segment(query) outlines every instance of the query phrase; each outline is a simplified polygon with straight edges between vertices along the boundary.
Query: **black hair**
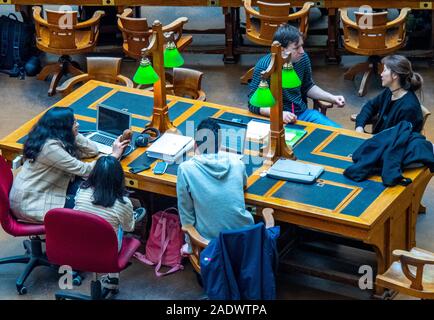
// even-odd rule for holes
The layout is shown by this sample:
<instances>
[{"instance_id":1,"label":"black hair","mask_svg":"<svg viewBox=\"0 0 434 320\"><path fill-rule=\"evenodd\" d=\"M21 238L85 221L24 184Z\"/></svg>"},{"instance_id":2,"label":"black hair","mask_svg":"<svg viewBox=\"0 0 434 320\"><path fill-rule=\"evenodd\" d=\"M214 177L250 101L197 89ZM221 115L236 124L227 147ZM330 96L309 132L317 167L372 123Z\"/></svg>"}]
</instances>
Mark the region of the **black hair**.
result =
<instances>
[{"instance_id":1,"label":"black hair","mask_svg":"<svg viewBox=\"0 0 434 320\"><path fill-rule=\"evenodd\" d=\"M72 156L77 157L77 150L75 142L75 136L73 132L74 120L75 122L74 115L72 108L58 107L53 107L46 112L39 120L29 133L24 145L24 151L23 151L25 159L29 159L31 161L35 161L42 149L45 143L49 139L53 139L60 140L63 144L66 151Z\"/></svg>"},{"instance_id":2,"label":"black hair","mask_svg":"<svg viewBox=\"0 0 434 320\"><path fill-rule=\"evenodd\" d=\"M416 91L422 88L423 83L423 79L421 75L413 71L411 63L407 58L401 55L391 55L383 58L382 61L383 64L394 73L398 75L399 79L400 85L403 89L412 91Z\"/></svg>"},{"instance_id":3,"label":"black hair","mask_svg":"<svg viewBox=\"0 0 434 320\"><path fill-rule=\"evenodd\" d=\"M117 199L122 203L125 203L124 198L127 193L125 188L124 173L119 161L114 157L109 155L100 157L97 161L87 180L82 183L81 188L86 189L90 187L94 189L92 203L95 205L99 205L105 207L112 207Z\"/></svg>"},{"instance_id":4,"label":"black hair","mask_svg":"<svg viewBox=\"0 0 434 320\"><path fill-rule=\"evenodd\" d=\"M289 24L281 24L274 34L273 38L273 42L277 41L281 44L282 48L286 48L289 44L294 43L298 43L303 36L299 29Z\"/></svg>"},{"instance_id":5,"label":"black hair","mask_svg":"<svg viewBox=\"0 0 434 320\"><path fill-rule=\"evenodd\" d=\"M201 121L197 128L195 138L195 142L200 151L205 154L210 153L216 153L219 151L221 142L220 131L221 127L216 120L211 118L206 119Z\"/></svg>"}]
</instances>

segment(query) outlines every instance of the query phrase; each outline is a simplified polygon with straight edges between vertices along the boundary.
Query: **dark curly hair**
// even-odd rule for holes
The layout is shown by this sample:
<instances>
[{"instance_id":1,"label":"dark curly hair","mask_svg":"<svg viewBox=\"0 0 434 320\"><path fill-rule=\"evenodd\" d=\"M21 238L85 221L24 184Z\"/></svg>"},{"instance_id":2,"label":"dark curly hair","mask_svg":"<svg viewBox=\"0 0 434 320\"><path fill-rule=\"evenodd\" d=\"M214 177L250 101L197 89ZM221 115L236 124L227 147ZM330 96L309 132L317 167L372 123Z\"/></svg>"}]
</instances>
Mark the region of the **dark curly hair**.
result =
<instances>
[{"instance_id":1,"label":"dark curly hair","mask_svg":"<svg viewBox=\"0 0 434 320\"><path fill-rule=\"evenodd\" d=\"M48 139L53 139L60 140L63 144L67 152L72 156L77 157L77 150L75 142L75 136L73 132L74 118L74 114L71 108L57 107L53 107L46 112L39 120L29 133L24 145L24 157L32 162L36 160L44 145Z\"/></svg>"}]
</instances>

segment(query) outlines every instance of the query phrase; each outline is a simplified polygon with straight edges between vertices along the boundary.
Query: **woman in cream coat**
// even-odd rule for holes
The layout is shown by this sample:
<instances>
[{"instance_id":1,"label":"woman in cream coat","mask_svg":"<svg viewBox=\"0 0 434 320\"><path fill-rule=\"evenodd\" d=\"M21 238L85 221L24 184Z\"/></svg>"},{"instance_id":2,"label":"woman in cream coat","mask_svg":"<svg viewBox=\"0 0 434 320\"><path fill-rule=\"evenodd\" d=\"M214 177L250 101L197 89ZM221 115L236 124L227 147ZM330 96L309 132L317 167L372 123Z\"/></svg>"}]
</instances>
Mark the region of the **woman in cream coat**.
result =
<instances>
[{"instance_id":1,"label":"woman in cream coat","mask_svg":"<svg viewBox=\"0 0 434 320\"><path fill-rule=\"evenodd\" d=\"M79 159L94 157L99 154L96 145L91 141L78 133L78 126L71 108L55 107L48 110L40 119L30 132L24 146L24 164L14 181L10 194L10 206L16 217L28 222L43 223L46 212L54 208L63 208L65 204L68 186L75 177L87 177L96 162L84 162ZM119 142L119 137L113 145L113 156L119 159L123 153L123 149L128 145L129 141Z\"/></svg>"}]
</instances>

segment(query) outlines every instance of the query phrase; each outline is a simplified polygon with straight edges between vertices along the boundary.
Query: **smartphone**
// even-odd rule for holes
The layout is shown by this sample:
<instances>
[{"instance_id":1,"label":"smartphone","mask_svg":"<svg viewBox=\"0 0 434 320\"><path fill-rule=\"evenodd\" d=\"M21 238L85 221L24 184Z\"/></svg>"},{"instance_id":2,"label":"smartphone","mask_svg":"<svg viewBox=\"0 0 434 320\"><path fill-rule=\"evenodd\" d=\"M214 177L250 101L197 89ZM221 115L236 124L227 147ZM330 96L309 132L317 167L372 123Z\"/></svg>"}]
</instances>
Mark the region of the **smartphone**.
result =
<instances>
[{"instance_id":1,"label":"smartphone","mask_svg":"<svg viewBox=\"0 0 434 320\"><path fill-rule=\"evenodd\" d=\"M154 166L153 173L157 175L161 175L165 173L168 165L168 163L164 162L159 162Z\"/></svg>"},{"instance_id":2,"label":"smartphone","mask_svg":"<svg viewBox=\"0 0 434 320\"><path fill-rule=\"evenodd\" d=\"M147 164L139 166L136 167L133 167L129 169L130 172L135 174L146 170L150 168L151 167Z\"/></svg>"}]
</instances>

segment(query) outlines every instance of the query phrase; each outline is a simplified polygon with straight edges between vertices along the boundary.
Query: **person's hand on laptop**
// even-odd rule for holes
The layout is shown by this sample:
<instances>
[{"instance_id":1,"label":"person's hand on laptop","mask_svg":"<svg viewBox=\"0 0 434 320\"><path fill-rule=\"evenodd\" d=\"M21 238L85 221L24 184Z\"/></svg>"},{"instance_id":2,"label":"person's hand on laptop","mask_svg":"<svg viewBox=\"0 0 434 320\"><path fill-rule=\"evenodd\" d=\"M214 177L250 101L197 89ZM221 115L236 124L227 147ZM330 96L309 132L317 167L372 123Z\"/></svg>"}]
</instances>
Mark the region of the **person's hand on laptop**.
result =
<instances>
[{"instance_id":1,"label":"person's hand on laptop","mask_svg":"<svg viewBox=\"0 0 434 320\"><path fill-rule=\"evenodd\" d=\"M119 136L114 142L112 146L112 150L113 148L111 155L116 158L119 159L120 159L123 153L125 148L129 145L130 141L131 140L125 140L121 142L120 141L121 136Z\"/></svg>"}]
</instances>

